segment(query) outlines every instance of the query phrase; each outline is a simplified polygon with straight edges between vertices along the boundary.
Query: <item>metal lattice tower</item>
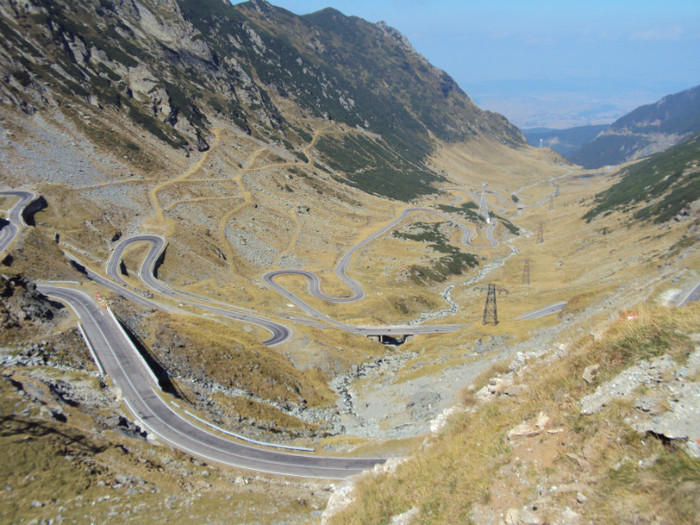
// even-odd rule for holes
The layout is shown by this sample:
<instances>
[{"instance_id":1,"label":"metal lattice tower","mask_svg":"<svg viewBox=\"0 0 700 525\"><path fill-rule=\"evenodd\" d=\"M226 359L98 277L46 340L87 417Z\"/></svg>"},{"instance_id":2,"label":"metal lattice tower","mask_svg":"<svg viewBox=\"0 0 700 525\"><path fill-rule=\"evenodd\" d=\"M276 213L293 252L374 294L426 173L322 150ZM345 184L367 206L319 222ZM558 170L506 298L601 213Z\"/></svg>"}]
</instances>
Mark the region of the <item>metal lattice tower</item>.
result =
<instances>
[{"instance_id":1,"label":"metal lattice tower","mask_svg":"<svg viewBox=\"0 0 700 525\"><path fill-rule=\"evenodd\" d=\"M549 200L549 210L553 210L554 208L554 198L552 195Z\"/></svg>"},{"instance_id":2,"label":"metal lattice tower","mask_svg":"<svg viewBox=\"0 0 700 525\"><path fill-rule=\"evenodd\" d=\"M508 293L507 290L494 284L489 283L486 288L487 294L482 320L482 324L493 324L494 326L498 324L497 303L496 297L498 293ZM483 290L485 287L476 287L477 290Z\"/></svg>"},{"instance_id":3,"label":"metal lattice tower","mask_svg":"<svg viewBox=\"0 0 700 525\"><path fill-rule=\"evenodd\" d=\"M559 184L555 184L555 197L559 197L560 195L560 189Z\"/></svg>"},{"instance_id":4,"label":"metal lattice tower","mask_svg":"<svg viewBox=\"0 0 700 525\"><path fill-rule=\"evenodd\" d=\"M530 284L530 266L531 260L529 259L525 259L524 262L522 277L522 285L526 285L529 286Z\"/></svg>"},{"instance_id":5,"label":"metal lattice tower","mask_svg":"<svg viewBox=\"0 0 700 525\"><path fill-rule=\"evenodd\" d=\"M540 220L538 227L537 241L535 242L538 244L543 244L544 241L543 236L543 224Z\"/></svg>"},{"instance_id":6,"label":"metal lattice tower","mask_svg":"<svg viewBox=\"0 0 700 525\"><path fill-rule=\"evenodd\" d=\"M483 315L482 324L490 324L497 325L498 323L497 311L496 290L495 285L489 283L488 290Z\"/></svg>"}]
</instances>

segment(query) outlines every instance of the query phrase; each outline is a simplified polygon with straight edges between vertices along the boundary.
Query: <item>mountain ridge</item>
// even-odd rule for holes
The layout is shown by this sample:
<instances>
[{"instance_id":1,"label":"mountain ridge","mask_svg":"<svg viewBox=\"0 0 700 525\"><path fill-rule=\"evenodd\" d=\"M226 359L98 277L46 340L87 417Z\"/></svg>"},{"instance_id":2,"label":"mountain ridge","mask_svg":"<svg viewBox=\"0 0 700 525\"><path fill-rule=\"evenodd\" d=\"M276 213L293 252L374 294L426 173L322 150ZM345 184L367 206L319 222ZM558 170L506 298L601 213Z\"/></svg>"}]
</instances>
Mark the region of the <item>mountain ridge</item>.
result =
<instances>
[{"instance_id":1,"label":"mountain ridge","mask_svg":"<svg viewBox=\"0 0 700 525\"><path fill-rule=\"evenodd\" d=\"M380 152L373 175L346 172L348 183L389 197L400 186L410 186L413 177L420 182L414 191L404 192L403 199L434 191L434 184L441 178L426 165L438 139L450 142L468 141L478 135L517 148L525 143L521 133L502 116L478 109L450 76L429 64L398 31L383 23L375 24L328 9L300 17L263 1L233 5L219 0L170 0L158 3L125 1L118 2L82 0L68 5L40 0L19 5L8 1L0 5L5 20L0 27L8 44L2 52L7 70L0 91L4 99L28 113L61 102L54 94L83 101L120 115L175 149L206 151L212 139L211 119L224 118L258 139L280 141L289 152L298 152L310 136L290 120L291 115L280 107L292 102L304 117L322 118L375 134L374 145ZM343 172L343 159L361 153L364 147L348 142L325 149L325 159ZM135 150L134 140L125 140L124 147ZM399 159L397 169L389 159Z\"/></svg>"},{"instance_id":2,"label":"mountain ridge","mask_svg":"<svg viewBox=\"0 0 700 525\"><path fill-rule=\"evenodd\" d=\"M641 106L616 120L606 131L568 156L569 160L590 169L600 168L606 165L615 165L634 160L662 151L680 142L700 130L700 85L689 89L666 96L654 103Z\"/></svg>"}]
</instances>

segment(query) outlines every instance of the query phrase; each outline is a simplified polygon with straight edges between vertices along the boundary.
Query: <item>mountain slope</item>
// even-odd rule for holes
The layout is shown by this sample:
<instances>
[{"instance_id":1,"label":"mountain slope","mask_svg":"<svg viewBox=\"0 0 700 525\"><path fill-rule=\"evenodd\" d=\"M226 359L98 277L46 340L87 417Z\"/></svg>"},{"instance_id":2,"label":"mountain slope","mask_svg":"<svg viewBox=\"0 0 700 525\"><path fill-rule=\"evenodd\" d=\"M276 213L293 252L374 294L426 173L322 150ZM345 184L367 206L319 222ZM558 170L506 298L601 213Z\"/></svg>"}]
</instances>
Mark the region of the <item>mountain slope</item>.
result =
<instances>
[{"instance_id":1,"label":"mountain slope","mask_svg":"<svg viewBox=\"0 0 700 525\"><path fill-rule=\"evenodd\" d=\"M168 247L157 277L196 295L208 295L285 320L290 308L273 289L260 285L261 274L273 268L333 269L341 255L384 221L394 220L402 201L439 191L436 183L456 174L450 182L480 180L489 172L520 183L534 177L524 169L513 174L486 163L493 156L519 168L539 154L524 146L519 132L502 117L479 110L445 73L432 67L393 29L326 11L302 18L259 1L234 7L227 2L99 0L0 2L0 95L2 187L32 187L49 202L34 228L22 233L1 260L3 273L35 279L69 280L95 286L64 257L68 254L99 273L120 239L146 232L165 237ZM168 370L194 384L192 399L200 395L199 384L221 383L256 401L236 410L238 426L248 417L265 433L271 412L277 420L301 406L315 409L333 401L328 379L379 353L378 345L357 334L311 328L307 341L292 341L283 355L265 347L263 330L227 319L215 321L186 313L174 314L182 305L155 311L134 306L114 293L108 299L119 317ZM387 256L382 276L371 275L375 266L363 265L364 278L393 287L367 300L380 306L333 305L331 315L357 324L388 323L420 313L435 302L430 282L406 292L397 276L413 259L415 248ZM149 297L137 280L142 246L126 252L120 270L130 286ZM443 259L435 254L420 261L426 269ZM331 279L327 288L341 296L343 283ZM301 425L305 432L327 431L314 423ZM457 149L470 155L468 163L456 156ZM0 197L0 206L12 206L11 197ZM308 47L307 35L315 35L315 47ZM274 363L279 375L260 363ZM273 403L286 403L284 415Z\"/></svg>"},{"instance_id":2,"label":"mountain slope","mask_svg":"<svg viewBox=\"0 0 700 525\"><path fill-rule=\"evenodd\" d=\"M586 168L594 169L607 165L615 165L640 158L666 149L700 130L700 85L691 89L665 97L655 103L639 107L613 123L607 131L572 154L568 159Z\"/></svg>"},{"instance_id":3,"label":"mountain slope","mask_svg":"<svg viewBox=\"0 0 700 525\"><path fill-rule=\"evenodd\" d=\"M633 211L633 218L640 220L648 220L658 223L667 222L680 214L696 216L700 208L697 203L700 199L700 132L682 143L623 170L621 180L595 197L595 206L583 217L589 221L600 215L615 210Z\"/></svg>"},{"instance_id":4,"label":"mountain slope","mask_svg":"<svg viewBox=\"0 0 700 525\"><path fill-rule=\"evenodd\" d=\"M510 355L519 363L554 350L596 332L599 323L660 289L678 274L681 286L694 284L699 256L690 221L657 225L639 221L620 229L617 213L588 225L580 218L592 195L610 187L612 179L582 172L548 149L529 148L504 118L476 109L445 73L431 67L392 29L326 10L302 18L259 1L233 6L226 0L0 0L0 122L0 187L29 188L47 200L31 226L21 224L1 258L0 301L12 321L0 328L0 405L7 418L1 440L9 462L0 479L0 522L45 521L142 523L167 521L316 522L333 485L267 477L191 457L145 437L109 376L101 379L76 328L77 316L43 298L18 290L38 280L65 281L110 308L169 387L159 395L184 417L190 414L250 439L313 448L321 455L393 456L422 443L431 423L482 370ZM389 514L420 504L426 521L463 522L473 502L497 501L503 477L519 491L523 478L531 481L532 498L500 499L501 505L540 505L535 483L544 473L547 487L581 479L579 470L548 471L552 452L572 434L555 433L535 447L548 459L514 472L500 453L524 457L501 441L511 424L568 398L575 375L566 370L553 390L494 382L503 395L484 413L488 428L456 422L453 448L433 447L432 472L395 478L404 486L378 495L401 500L355 522L387 522ZM498 324L482 324L487 282L511 291L498 299ZM160 286L153 287L147 260L156 235L168 245L154 264ZM272 347L261 317L290 330L288 339ZM398 331L421 329L400 346L385 346L363 335L386 330L384 342L398 342ZM13 209L17 197L0 194L0 211ZM527 312L551 311L564 305L557 315L524 319ZM439 520L441 506L455 502L452 519ZM505 470L479 468L479 459L503 464ZM486 475L476 482L459 480L460 472ZM552 370L551 361L541 361L531 371ZM480 204L494 211L486 222ZM403 490L417 480L429 486Z\"/></svg>"},{"instance_id":5,"label":"mountain slope","mask_svg":"<svg viewBox=\"0 0 700 525\"><path fill-rule=\"evenodd\" d=\"M275 142L296 155L312 136L294 122L298 116L338 122L372 135L368 141L345 140L318 144L324 161L342 176L338 179L367 191L406 200L432 191L440 176L425 165L438 139L455 142L478 136L513 146L525 144L520 132L501 116L479 110L447 74L435 68L413 50L402 35L384 24L372 24L328 9L302 18L260 0L234 6L221 0L148 2L83 0L67 3L39 0L18 4L4 0L0 4L3 45L0 49L3 76L0 88L1 98L30 114L42 108L88 103L117 118L126 120L173 148L205 151L213 140L212 119L225 119L256 138ZM127 155L138 151L137 140L109 136L102 141ZM359 155L372 160L370 170L359 170L350 159Z\"/></svg>"}]
</instances>

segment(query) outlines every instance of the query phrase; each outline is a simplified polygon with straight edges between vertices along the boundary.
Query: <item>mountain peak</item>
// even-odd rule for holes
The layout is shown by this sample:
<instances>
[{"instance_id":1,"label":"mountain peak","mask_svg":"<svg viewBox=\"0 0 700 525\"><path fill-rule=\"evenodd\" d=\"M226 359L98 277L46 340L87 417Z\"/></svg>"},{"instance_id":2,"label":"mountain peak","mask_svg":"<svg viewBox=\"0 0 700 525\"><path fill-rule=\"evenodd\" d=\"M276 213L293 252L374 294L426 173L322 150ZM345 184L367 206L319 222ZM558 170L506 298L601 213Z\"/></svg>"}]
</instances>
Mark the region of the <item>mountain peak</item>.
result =
<instances>
[{"instance_id":1,"label":"mountain peak","mask_svg":"<svg viewBox=\"0 0 700 525\"><path fill-rule=\"evenodd\" d=\"M265 0L249 0L249 2L258 12L263 13L269 13L273 7L270 3ZM224 0L224 2L228 3L228 0Z\"/></svg>"},{"instance_id":2,"label":"mountain peak","mask_svg":"<svg viewBox=\"0 0 700 525\"><path fill-rule=\"evenodd\" d=\"M261 0L233 5L226 0L142 0L137 3L104 3L97 0L56 0L54 7L33 19L21 12L0 28L10 81L0 85L0 96L31 113L52 101L70 97L121 115L133 124L176 149L205 149L211 140L215 119L228 119L247 133L265 139L283 134L290 150L306 132L298 132L297 115L335 121L377 136L386 168L376 172L390 182L375 192L396 196L395 186L410 175L398 166L417 166L425 181L437 179L426 165L439 140L451 142L465 141L477 136L515 146L524 143L517 129L504 120L478 109L446 73L434 67L414 49L404 34L382 22L374 24L329 8L302 17ZM346 140L341 151L326 147L325 160L358 158L358 144ZM35 31L23 36L21 27L33 23ZM36 50L36 58L27 59L23 48ZM421 192L435 191L427 182Z\"/></svg>"},{"instance_id":3,"label":"mountain peak","mask_svg":"<svg viewBox=\"0 0 700 525\"><path fill-rule=\"evenodd\" d=\"M397 42L407 51L415 54L420 55L415 49L410 42L409 39L398 30L389 25L384 21L378 21L375 25L387 36L393 39Z\"/></svg>"}]
</instances>

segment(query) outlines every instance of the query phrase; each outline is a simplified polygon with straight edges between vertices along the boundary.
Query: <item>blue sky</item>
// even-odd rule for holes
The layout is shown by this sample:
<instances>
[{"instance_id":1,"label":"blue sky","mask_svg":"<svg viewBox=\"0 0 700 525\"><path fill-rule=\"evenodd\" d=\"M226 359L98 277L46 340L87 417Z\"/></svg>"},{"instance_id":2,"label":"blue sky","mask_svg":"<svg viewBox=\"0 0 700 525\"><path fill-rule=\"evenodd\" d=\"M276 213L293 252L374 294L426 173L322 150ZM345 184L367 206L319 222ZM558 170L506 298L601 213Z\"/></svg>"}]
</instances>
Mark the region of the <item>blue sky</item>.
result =
<instances>
[{"instance_id":1,"label":"blue sky","mask_svg":"<svg viewBox=\"0 0 700 525\"><path fill-rule=\"evenodd\" d=\"M700 0L534 0L528 1L502 0L271 0L272 4L302 15L331 6L347 15L358 16L372 22L383 20L406 35L417 50L432 63L448 72L480 107L500 112L521 127L547 126L560 127L609 122L640 105L653 102L662 97L700 84Z\"/></svg>"}]
</instances>

